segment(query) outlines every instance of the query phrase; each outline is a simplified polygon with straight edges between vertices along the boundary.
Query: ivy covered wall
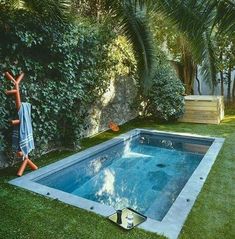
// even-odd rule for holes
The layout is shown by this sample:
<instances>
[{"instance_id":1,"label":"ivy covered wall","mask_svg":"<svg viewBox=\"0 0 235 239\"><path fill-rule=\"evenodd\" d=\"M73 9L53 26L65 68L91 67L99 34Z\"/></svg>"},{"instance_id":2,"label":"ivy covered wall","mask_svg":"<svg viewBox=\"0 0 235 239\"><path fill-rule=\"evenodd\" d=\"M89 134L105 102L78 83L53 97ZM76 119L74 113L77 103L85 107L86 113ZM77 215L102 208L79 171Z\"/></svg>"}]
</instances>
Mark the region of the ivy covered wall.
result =
<instances>
[{"instance_id":1,"label":"ivy covered wall","mask_svg":"<svg viewBox=\"0 0 235 239\"><path fill-rule=\"evenodd\" d=\"M25 77L21 84L22 100L32 103L32 116L36 149L33 156L37 157L51 149L64 147L75 148L79 145L80 138L104 129L114 111L122 110L114 101L119 104L123 104L123 100L117 101L117 92L124 92L132 95L126 106L130 112L129 117L133 118L136 114L135 108L131 108L137 92L136 62L131 48L125 38L116 34L108 23L92 23L85 18L73 23L62 23L54 19L42 19L25 11L13 11L1 9L0 26L0 151L4 150L10 160L14 158L11 152L11 128L7 121L17 116L13 99L5 96L4 90L12 88L10 82L6 81L3 72L8 71L15 75L23 71L25 73ZM94 119L99 120L90 106L98 107L100 112L109 112L109 117L102 117L102 122L99 127L91 125ZM110 93L115 85L121 87L110 97ZM129 80L134 86L134 92L129 90ZM126 84L114 84L119 79ZM116 111L116 120L122 123L118 119L118 115L123 116ZM102 106L107 95L106 107ZM112 109L107 111L109 105Z\"/></svg>"}]
</instances>

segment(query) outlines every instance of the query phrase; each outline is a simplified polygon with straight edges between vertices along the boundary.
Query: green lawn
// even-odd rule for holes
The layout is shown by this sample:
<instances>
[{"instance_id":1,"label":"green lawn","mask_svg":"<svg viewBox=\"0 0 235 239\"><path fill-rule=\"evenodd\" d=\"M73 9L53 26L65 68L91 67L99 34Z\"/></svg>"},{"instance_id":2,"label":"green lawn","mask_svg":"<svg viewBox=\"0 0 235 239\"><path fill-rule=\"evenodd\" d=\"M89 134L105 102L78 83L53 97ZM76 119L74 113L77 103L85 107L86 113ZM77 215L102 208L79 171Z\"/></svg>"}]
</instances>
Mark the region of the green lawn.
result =
<instances>
[{"instance_id":1,"label":"green lawn","mask_svg":"<svg viewBox=\"0 0 235 239\"><path fill-rule=\"evenodd\" d=\"M60 238L99 239L119 239L123 238L130 239L165 238L158 235L138 229L134 229L129 232L124 231L118 228L106 219L95 214L62 203L56 200L49 199L44 197L13 186L8 184L8 180L14 178L19 165L11 168L0 171L0 238L9 239L31 238L32 239L44 238L62 239ZM183 123L159 124L149 120L135 120L122 126L120 134L134 128L149 128L168 131L185 132L222 137L226 138L225 143L191 212L181 232L180 238L189 239L214 239L235 238L235 188L233 183L235 169L234 165L235 155L235 110L231 110L227 112L225 119L219 126L215 125L207 125ZM118 135L109 131L92 138L83 140L82 145L83 149L104 141ZM66 152L60 153L53 153L36 161L36 163L41 167L63 158L72 153Z\"/></svg>"}]
</instances>

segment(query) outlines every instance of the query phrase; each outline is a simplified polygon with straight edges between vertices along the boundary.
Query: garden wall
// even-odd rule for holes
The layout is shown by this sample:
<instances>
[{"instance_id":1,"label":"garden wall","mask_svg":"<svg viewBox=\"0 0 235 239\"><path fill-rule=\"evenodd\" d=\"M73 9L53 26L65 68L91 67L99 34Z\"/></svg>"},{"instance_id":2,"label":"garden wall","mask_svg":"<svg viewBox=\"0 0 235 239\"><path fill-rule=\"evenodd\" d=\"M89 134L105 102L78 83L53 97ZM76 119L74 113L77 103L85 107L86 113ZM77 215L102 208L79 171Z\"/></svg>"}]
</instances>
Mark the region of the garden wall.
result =
<instances>
[{"instance_id":1,"label":"garden wall","mask_svg":"<svg viewBox=\"0 0 235 239\"><path fill-rule=\"evenodd\" d=\"M83 137L87 137L98 133L104 131L108 129L108 122L112 121L120 125L121 125L130 120L138 116L138 110L135 103L135 98L136 100L138 90L137 85L134 79L129 77L120 77L111 81L108 89L99 100L96 101L94 105L92 105L88 111L88 116L85 121L85 129L83 132Z\"/></svg>"},{"instance_id":2,"label":"garden wall","mask_svg":"<svg viewBox=\"0 0 235 239\"><path fill-rule=\"evenodd\" d=\"M36 149L31 152L31 157L35 159L52 150L59 149L65 149L77 150L83 137L90 136L107 129L110 120L121 124L135 117L138 111L132 107L137 91L137 66L132 47L126 38L118 33L106 22L97 24L88 20L78 19L71 23L62 23L54 18L42 19L38 16L22 10L16 11L9 9L2 9L0 17L0 124L0 151L7 155L7 163L12 164L16 161L15 155L12 151L12 127L8 124L8 119L14 119L18 116L13 98L6 96L5 91L13 86L4 78L4 72L9 71L15 76L24 71L25 76L21 84L21 97L23 102L30 102L32 106L32 117ZM5 161L0 155L0 167L6 166Z\"/></svg>"},{"instance_id":3,"label":"garden wall","mask_svg":"<svg viewBox=\"0 0 235 239\"><path fill-rule=\"evenodd\" d=\"M138 110L135 103L138 91L138 87L136 82L133 78L127 77L121 77L111 80L106 92L99 99L87 109L88 115L85 120L83 130L81 130L81 138L91 136L108 129L108 124L111 120L120 125L125 123L138 116ZM9 161L1 151L0 153L0 168L6 167L15 162Z\"/></svg>"}]
</instances>

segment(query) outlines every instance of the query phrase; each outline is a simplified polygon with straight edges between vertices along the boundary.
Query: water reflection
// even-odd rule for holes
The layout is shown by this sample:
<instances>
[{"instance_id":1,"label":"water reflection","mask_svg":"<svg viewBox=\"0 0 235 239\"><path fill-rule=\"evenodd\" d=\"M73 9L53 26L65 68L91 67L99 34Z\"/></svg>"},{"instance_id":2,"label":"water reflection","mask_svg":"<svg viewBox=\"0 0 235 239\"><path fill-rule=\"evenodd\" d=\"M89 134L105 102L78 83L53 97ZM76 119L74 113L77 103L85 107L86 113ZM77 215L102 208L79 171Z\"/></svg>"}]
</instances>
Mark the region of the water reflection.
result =
<instances>
[{"instance_id":1,"label":"water reflection","mask_svg":"<svg viewBox=\"0 0 235 239\"><path fill-rule=\"evenodd\" d=\"M208 148L208 145L198 145L191 142L186 143L152 136L141 136L114 146L95 155L77 164L67 168L40 181L40 183L86 198L90 200L112 206L116 209L121 209L124 207L130 207L154 219L161 220L199 163L203 156L202 152ZM196 149L196 153L191 151Z\"/></svg>"},{"instance_id":2,"label":"water reflection","mask_svg":"<svg viewBox=\"0 0 235 239\"><path fill-rule=\"evenodd\" d=\"M104 193L110 194L110 195L114 194L115 190L114 189L115 177L115 173L114 171L109 169L105 169L104 171L104 175L103 184L101 188L97 193L98 196L102 195Z\"/></svg>"}]
</instances>

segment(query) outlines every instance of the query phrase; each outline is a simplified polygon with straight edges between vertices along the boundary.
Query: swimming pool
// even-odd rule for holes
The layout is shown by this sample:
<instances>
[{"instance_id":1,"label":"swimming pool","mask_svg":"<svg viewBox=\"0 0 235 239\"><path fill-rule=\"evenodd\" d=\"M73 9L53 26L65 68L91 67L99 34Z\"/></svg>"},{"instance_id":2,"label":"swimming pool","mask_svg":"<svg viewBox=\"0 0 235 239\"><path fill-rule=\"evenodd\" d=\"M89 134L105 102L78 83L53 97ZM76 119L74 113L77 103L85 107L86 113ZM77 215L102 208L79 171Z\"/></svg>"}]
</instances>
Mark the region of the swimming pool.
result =
<instances>
[{"instance_id":1,"label":"swimming pool","mask_svg":"<svg viewBox=\"0 0 235 239\"><path fill-rule=\"evenodd\" d=\"M149 130L136 129L106 142L69 157L24 176L11 181L10 183L53 198L57 198L62 201L100 214L106 216L112 214L115 210L127 207L132 208L148 217L147 221L139 226L145 229L163 234L171 238L177 238L184 222L210 170L223 143L223 139L165 132Z\"/></svg>"}]
</instances>

